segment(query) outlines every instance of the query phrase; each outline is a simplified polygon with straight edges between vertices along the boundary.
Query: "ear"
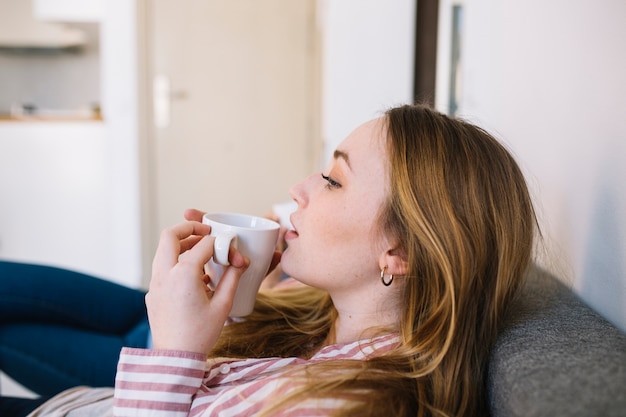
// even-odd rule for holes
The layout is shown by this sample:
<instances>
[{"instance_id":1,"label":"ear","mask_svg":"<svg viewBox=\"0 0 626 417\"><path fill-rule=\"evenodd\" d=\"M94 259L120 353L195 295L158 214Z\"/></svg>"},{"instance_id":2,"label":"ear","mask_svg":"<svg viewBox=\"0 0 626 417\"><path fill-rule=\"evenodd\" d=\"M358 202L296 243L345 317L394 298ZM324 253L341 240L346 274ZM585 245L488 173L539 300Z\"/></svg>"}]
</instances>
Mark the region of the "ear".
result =
<instances>
[{"instance_id":1,"label":"ear","mask_svg":"<svg viewBox=\"0 0 626 417\"><path fill-rule=\"evenodd\" d=\"M379 261L379 265L382 270L386 265L387 269L386 273L398 276L406 275L408 273L409 267L406 255L399 249L395 245L382 253Z\"/></svg>"}]
</instances>

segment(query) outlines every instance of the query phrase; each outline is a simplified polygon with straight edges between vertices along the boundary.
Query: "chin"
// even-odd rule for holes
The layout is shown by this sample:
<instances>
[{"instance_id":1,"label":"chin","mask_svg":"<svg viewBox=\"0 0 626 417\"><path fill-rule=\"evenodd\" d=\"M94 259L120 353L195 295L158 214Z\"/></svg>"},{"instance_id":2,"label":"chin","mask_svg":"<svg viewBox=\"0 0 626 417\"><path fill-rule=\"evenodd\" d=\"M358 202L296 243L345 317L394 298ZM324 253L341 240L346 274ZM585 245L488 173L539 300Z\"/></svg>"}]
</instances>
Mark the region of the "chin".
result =
<instances>
[{"instance_id":1,"label":"chin","mask_svg":"<svg viewBox=\"0 0 626 417\"><path fill-rule=\"evenodd\" d=\"M285 274L291 277L293 277L293 272L296 272L292 267L290 252L289 248L288 248L282 253L281 258L280 265L282 269Z\"/></svg>"},{"instance_id":2,"label":"chin","mask_svg":"<svg viewBox=\"0 0 626 417\"><path fill-rule=\"evenodd\" d=\"M288 248L282 253L281 259L280 266L284 274L295 279L297 279L302 276L307 274L302 274L305 270L305 263L298 259L295 252L292 252L293 248Z\"/></svg>"}]
</instances>

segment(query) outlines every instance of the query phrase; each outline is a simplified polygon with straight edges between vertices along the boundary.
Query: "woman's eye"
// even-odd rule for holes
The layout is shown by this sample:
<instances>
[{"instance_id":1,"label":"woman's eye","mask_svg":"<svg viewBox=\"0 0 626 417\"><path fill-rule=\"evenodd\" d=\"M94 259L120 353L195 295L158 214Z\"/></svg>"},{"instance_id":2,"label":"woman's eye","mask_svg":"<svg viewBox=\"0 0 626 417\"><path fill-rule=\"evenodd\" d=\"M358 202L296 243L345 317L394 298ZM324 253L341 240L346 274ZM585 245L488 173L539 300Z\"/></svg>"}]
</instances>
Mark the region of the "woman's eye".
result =
<instances>
[{"instance_id":1,"label":"woman's eye","mask_svg":"<svg viewBox=\"0 0 626 417\"><path fill-rule=\"evenodd\" d=\"M328 176L327 176L322 173L321 175L324 180L327 181L327 188L341 188L341 184L340 184Z\"/></svg>"}]
</instances>

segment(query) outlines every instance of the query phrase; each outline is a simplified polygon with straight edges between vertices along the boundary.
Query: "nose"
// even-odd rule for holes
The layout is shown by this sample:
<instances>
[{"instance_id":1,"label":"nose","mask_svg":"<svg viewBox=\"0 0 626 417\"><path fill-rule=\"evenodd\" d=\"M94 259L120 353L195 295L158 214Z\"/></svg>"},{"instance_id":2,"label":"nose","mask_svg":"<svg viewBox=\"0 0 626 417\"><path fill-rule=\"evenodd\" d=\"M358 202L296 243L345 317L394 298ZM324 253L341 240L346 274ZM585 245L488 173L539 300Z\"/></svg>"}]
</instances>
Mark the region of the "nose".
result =
<instances>
[{"instance_id":1,"label":"nose","mask_svg":"<svg viewBox=\"0 0 626 417\"><path fill-rule=\"evenodd\" d=\"M297 203L299 207L305 207L308 201L309 189L315 174L312 174L300 182L292 186L289 191L290 197Z\"/></svg>"}]
</instances>

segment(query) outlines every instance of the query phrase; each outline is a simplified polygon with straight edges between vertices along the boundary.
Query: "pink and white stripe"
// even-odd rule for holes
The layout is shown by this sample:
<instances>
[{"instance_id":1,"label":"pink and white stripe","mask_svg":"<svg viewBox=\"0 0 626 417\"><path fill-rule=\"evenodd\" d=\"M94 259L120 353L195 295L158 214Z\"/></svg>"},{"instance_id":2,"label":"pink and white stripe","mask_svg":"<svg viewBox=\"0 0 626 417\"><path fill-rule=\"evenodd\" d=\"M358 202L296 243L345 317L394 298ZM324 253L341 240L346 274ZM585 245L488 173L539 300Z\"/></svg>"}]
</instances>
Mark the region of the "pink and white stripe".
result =
<instances>
[{"instance_id":1,"label":"pink and white stripe","mask_svg":"<svg viewBox=\"0 0 626 417\"><path fill-rule=\"evenodd\" d=\"M293 388L293 381L286 373L292 366L337 359L365 360L372 355L379 355L391 349L399 343L398 335L386 335L374 339L325 347L309 360L297 358L225 359L206 361L203 355L188 352L147 350L124 348L121 353L116 380L114 407L114 417L138 417L253 416L272 402L272 398ZM294 417L317 416L327 415L343 403L334 399L307 400L283 414Z\"/></svg>"}]
</instances>

